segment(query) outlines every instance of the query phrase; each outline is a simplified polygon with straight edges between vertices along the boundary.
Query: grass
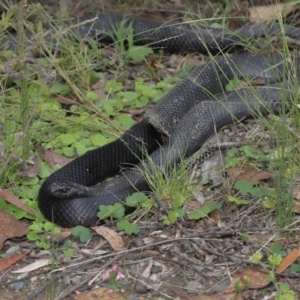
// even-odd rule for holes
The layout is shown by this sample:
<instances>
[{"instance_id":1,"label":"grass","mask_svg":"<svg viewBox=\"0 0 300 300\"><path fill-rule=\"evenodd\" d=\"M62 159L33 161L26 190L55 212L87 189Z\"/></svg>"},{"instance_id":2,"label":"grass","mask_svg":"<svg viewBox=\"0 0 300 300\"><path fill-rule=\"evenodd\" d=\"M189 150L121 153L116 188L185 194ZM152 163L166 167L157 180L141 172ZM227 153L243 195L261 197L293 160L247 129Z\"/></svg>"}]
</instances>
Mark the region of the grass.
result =
<instances>
[{"instance_id":1,"label":"grass","mask_svg":"<svg viewBox=\"0 0 300 300\"><path fill-rule=\"evenodd\" d=\"M178 79L173 77L165 78L157 83L159 76L157 70L149 64L145 58L152 51L147 47L135 47L133 43L133 33L130 27L126 29L121 26L114 34L119 39L115 46L117 53L116 67L110 65L112 59L104 56L94 42L89 47L83 43L75 43L73 38L59 37L63 49L51 52L43 42L39 50L48 56L37 59L37 63L48 73L54 69L56 75L52 82L42 78L35 66L24 63L20 66L28 76L21 80L8 76L2 71L0 82L3 93L0 97L1 101L1 109L4 113L2 120L5 126L4 144L7 152L0 169L1 184L17 195L38 214L32 225L28 239L35 242L37 247L44 248L54 247L43 237L45 231L58 231L59 229L45 220L38 212L35 200L41 183L53 171L46 162L41 162L41 170L38 177L32 179L20 178L17 174L19 161L28 159L34 151L34 142L42 142L43 146L71 159L93 148L102 146L118 137L135 122L125 111L135 108L143 108L152 102L156 102L175 85ZM276 223L278 228L293 228L298 227L294 220L294 204L293 193L295 186L295 177L299 168L299 153L288 149L286 145L298 145L299 111L296 106L297 96L289 115L294 122L292 126L284 113L275 118L261 118L262 124L270 131L276 152L276 157L269 161L267 165L274 175ZM160 198L171 198L175 200L171 206L171 213L163 219L164 224L172 224L183 216L180 210L184 199L192 197L193 186L187 175L190 171L190 164L184 160L180 165L172 166L164 173L151 163L146 166L146 177ZM119 73L127 73L129 64L136 64L135 60L146 64L146 77L134 79L132 90L126 90L130 80L123 74L116 75L115 69L124 70ZM238 166L264 164L251 155L242 154L242 162L238 161ZM66 110L57 100L58 96L81 100L75 105L69 105ZM107 96L100 98L92 89L92 85L100 82ZM0 60L3 64L12 58L12 53L7 51L0 54ZM197 212L199 218L220 207L211 205L204 211ZM286 41L283 41L283 56L288 59L292 59ZM229 195L235 192L231 186L225 186L221 193ZM25 48L21 40L18 49L20 58L25 55ZM17 210L10 209L16 217L31 217ZM27 11L18 9L18 19L22 20ZM22 37L23 24L19 21L16 28ZM10 20L9 13L2 17L2 24ZM39 11L44 19L49 19L47 13ZM128 42L129 48L122 42L125 37ZM226 21L226 13L220 22ZM227 8L232 3L226 1ZM299 87L295 81L295 90Z\"/></svg>"}]
</instances>

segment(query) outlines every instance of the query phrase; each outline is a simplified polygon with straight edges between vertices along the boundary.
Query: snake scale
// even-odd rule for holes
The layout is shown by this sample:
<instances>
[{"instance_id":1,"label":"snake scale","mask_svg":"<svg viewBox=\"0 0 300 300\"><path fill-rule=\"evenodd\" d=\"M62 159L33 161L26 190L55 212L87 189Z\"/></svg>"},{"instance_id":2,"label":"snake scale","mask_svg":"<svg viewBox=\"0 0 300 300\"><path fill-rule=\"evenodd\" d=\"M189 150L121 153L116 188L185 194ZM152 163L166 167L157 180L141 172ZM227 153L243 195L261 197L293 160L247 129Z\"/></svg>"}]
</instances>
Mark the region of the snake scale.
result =
<instances>
[{"instance_id":1,"label":"snake scale","mask_svg":"<svg viewBox=\"0 0 300 300\"><path fill-rule=\"evenodd\" d=\"M137 190L146 191L150 189L143 172L147 160L143 154L148 153L150 158L157 167L164 168L192 155L220 128L242 118L277 112L282 109L281 100L283 96L293 97L290 78L291 74L300 76L300 62L298 57L293 60L284 59L281 54L248 54L244 53L230 56L225 55L219 56L196 68L176 86L155 106L146 112L144 119L135 125L114 142L89 152L75 159L48 177L41 186L38 197L39 208L46 218L64 227L79 225L91 226L97 223L97 212L100 206L123 202L126 197ZM135 17L127 17L117 14L100 14L93 18L81 18L74 20L72 24L78 24L77 31L78 37L84 40L93 39L111 43L111 33L121 24L132 27L135 45L148 45L155 48L160 48L172 53L185 52L195 52L215 54L240 47L243 41L253 38L285 33L285 35L294 39L300 39L300 29L287 26L283 27L276 23L248 25L234 31L193 26L189 24L174 24L151 21ZM232 92L224 92L224 87L233 78L261 80L269 85L253 88L241 88ZM54 30L52 29L43 37L47 43L57 42ZM15 49L16 39L11 35L5 42L6 46L11 49ZM31 47L35 45L34 35L27 33L31 40L27 42ZM100 182L108 176L122 174L109 181ZM137 166L121 173L120 171L133 165ZM286 83L279 85L273 85L282 81Z\"/></svg>"}]
</instances>

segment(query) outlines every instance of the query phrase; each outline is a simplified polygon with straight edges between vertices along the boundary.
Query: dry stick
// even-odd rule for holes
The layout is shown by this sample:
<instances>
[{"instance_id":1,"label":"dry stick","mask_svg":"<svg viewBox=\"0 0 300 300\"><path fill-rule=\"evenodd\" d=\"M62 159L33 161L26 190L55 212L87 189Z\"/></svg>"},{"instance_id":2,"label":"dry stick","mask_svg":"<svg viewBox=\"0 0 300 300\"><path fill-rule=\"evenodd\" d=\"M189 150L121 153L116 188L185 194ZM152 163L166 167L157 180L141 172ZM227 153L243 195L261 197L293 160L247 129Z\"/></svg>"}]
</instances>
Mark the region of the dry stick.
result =
<instances>
[{"instance_id":1,"label":"dry stick","mask_svg":"<svg viewBox=\"0 0 300 300\"><path fill-rule=\"evenodd\" d=\"M211 254L228 259L228 260L240 265L246 264L247 265L255 265L264 266L263 264L255 263L245 259L240 259L229 256L223 253L219 250L216 250L216 248L208 247L202 239L193 239L193 243L195 243L200 249L205 251ZM164 214L168 214L168 211L165 205L161 203L161 202L157 197L157 195L153 195L156 202L157 203ZM186 237L190 237L188 230L177 223L175 225L180 231L184 233Z\"/></svg>"},{"instance_id":2,"label":"dry stick","mask_svg":"<svg viewBox=\"0 0 300 300\"><path fill-rule=\"evenodd\" d=\"M213 248L209 247L205 244L203 240L204 236L202 233L198 233L198 238L192 237L188 230L177 223L176 222L175 226L184 233L188 240L192 240L200 249L205 251L216 256L225 258L230 261L238 265L245 266L243 265L258 266L268 269L272 269L267 265L260 263L254 263L249 260L245 259L240 259L236 257L225 255L220 249L216 250L216 246ZM254 230L250 228L239 228L230 231L229 234L233 235L239 232L252 231L276 231L280 232L293 231L299 231L299 229L260 229ZM299 278L299 274L295 272L286 271L279 274L278 275L282 277ZM168 211L165 205L158 199L155 193L153 197L156 202L161 210L162 210L164 214L168 214ZM221 234L220 236L228 235L228 232ZM216 234L213 232L214 236L210 238L216 238Z\"/></svg>"},{"instance_id":3,"label":"dry stick","mask_svg":"<svg viewBox=\"0 0 300 300\"><path fill-rule=\"evenodd\" d=\"M94 278L96 276L93 274L89 276L85 280L77 284L76 285L69 288L59 296L56 300L60 300L63 299L68 296L77 289L81 287L81 286L85 284ZM115 256L113 258L103 265L101 267L102 270L106 269L107 267L113 263L113 262L123 256L119 255L118 254L117 252Z\"/></svg>"},{"instance_id":4,"label":"dry stick","mask_svg":"<svg viewBox=\"0 0 300 300\"><path fill-rule=\"evenodd\" d=\"M86 279L75 285L67 289L63 292L62 292L60 296L56 297L56 300L60 300L63 299L68 296L77 289L91 280L95 275L93 274L89 276ZM49 286L51 286L52 282L51 283L47 283L41 287L33 294L29 296L28 296L26 300L31 300L36 299L38 295L42 292ZM103 270L109 266L111 264L117 259L119 258L116 253L116 256L100 267ZM55 279L60 278L58 277L64 276L67 274L65 273L63 274L57 274L55 275ZM68 273L69 273L72 271L70 270Z\"/></svg>"},{"instance_id":5,"label":"dry stick","mask_svg":"<svg viewBox=\"0 0 300 300\"><path fill-rule=\"evenodd\" d=\"M70 269L67 274L73 271L73 269L79 265L81 266L85 264L87 265L95 261L114 256L114 255L131 253L144 250L148 248L162 245L172 243L184 242L191 241L196 241L199 239L203 239L218 238L235 235L240 232L264 232L262 231L268 232L272 231L285 232L299 231L299 229L281 229L271 228L267 229L239 228L234 229L230 228L217 228L215 229L207 230L210 232L203 232L195 234L189 233L190 229L185 229L187 238L181 238L166 240L146 245L128 250L125 250L118 253L114 253L105 255L87 260L86 258L82 259L74 265L71 265L65 268L61 268L51 271L51 273L59 271L66 269ZM47 270L38 273L30 274L23 278L12 281L8 280L0 283L0 286L4 286L10 284L22 281L33 277L42 275L48 272ZM299 276L299 274L292 272L285 272L278 275L282 276L286 276L290 278L295 278ZM255 265L254 263L251 264Z\"/></svg>"}]
</instances>

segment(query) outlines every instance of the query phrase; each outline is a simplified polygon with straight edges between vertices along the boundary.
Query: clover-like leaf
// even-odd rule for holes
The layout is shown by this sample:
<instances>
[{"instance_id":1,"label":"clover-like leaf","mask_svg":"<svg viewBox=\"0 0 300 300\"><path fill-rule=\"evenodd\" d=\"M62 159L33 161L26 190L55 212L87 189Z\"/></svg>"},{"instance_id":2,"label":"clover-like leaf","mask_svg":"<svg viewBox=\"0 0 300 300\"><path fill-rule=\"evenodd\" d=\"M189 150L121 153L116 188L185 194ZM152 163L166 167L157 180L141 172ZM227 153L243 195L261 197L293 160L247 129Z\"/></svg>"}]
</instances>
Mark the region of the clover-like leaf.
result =
<instances>
[{"instance_id":1,"label":"clover-like leaf","mask_svg":"<svg viewBox=\"0 0 300 300\"><path fill-rule=\"evenodd\" d=\"M246 205L250 203L246 200L231 196L227 196L228 200L231 202L233 202L237 204L238 205L243 205L241 204Z\"/></svg>"},{"instance_id":2,"label":"clover-like leaf","mask_svg":"<svg viewBox=\"0 0 300 300\"><path fill-rule=\"evenodd\" d=\"M125 209L123 205L119 203L115 203L114 205L110 205L104 206L106 205L100 205L99 212L97 215L101 220L106 219L111 217L117 219L118 219L122 218L125 214Z\"/></svg>"},{"instance_id":3,"label":"clover-like leaf","mask_svg":"<svg viewBox=\"0 0 300 300\"><path fill-rule=\"evenodd\" d=\"M185 198L183 195L179 195L177 196L172 200L171 205L172 209L174 210L178 208L182 207L182 206L184 202Z\"/></svg>"},{"instance_id":4,"label":"clover-like leaf","mask_svg":"<svg viewBox=\"0 0 300 300\"><path fill-rule=\"evenodd\" d=\"M81 226L75 226L72 231L72 235L76 237L79 237L80 241L84 243L88 241L91 237L92 236L89 229L85 227Z\"/></svg>"},{"instance_id":5,"label":"clover-like leaf","mask_svg":"<svg viewBox=\"0 0 300 300\"><path fill-rule=\"evenodd\" d=\"M219 210L222 206L221 203L215 202L206 202L201 208L190 213L188 218L191 220L198 220L204 218L210 213L215 210Z\"/></svg>"},{"instance_id":6,"label":"clover-like leaf","mask_svg":"<svg viewBox=\"0 0 300 300\"><path fill-rule=\"evenodd\" d=\"M127 220L120 220L116 225L118 230L123 231L127 234L129 235L132 234L138 234L140 231L139 227L135 224L131 223Z\"/></svg>"}]
</instances>

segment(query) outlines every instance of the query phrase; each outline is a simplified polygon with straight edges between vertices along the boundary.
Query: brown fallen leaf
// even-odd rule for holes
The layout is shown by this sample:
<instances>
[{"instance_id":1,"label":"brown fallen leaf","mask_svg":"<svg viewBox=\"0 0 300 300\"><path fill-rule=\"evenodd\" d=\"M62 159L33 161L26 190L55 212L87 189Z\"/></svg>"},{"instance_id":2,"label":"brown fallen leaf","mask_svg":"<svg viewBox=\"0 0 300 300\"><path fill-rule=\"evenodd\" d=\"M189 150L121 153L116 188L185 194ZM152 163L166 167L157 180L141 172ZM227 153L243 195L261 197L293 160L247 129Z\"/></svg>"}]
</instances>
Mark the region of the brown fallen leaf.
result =
<instances>
[{"instance_id":1,"label":"brown fallen leaf","mask_svg":"<svg viewBox=\"0 0 300 300\"><path fill-rule=\"evenodd\" d=\"M250 16L249 18L250 22L255 23L260 23L265 21L269 21L279 19L286 16L293 11L294 7L293 5L289 4L284 4L276 3L278 4L274 4L263 6L254 6L250 8L249 9Z\"/></svg>"},{"instance_id":2,"label":"brown fallen leaf","mask_svg":"<svg viewBox=\"0 0 300 300\"><path fill-rule=\"evenodd\" d=\"M121 236L116 232L104 226L98 226L96 227L92 227L93 230L107 240L112 248L116 251L120 251L125 249L125 245L123 240Z\"/></svg>"},{"instance_id":3,"label":"brown fallen leaf","mask_svg":"<svg viewBox=\"0 0 300 300\"><path fill-rule=\"evenodd\" d=\"M25 204L17 197L9 192L5 190L1 189L0 190L0 197L4 199L7 202L14 205L15 206L21 209L34 216L35 216L35 213Z\"/></svg>"},{"instance_id":4,"label":"brown fallen leaf","mask_svg":"<svg viewBox=\"0 0 300 300\"><path fill-rule=\"evenodd\" d=\"M39 259L35 261L35 262L28 265L20 269L12 271L12 273L25 273L33 271L41 268L50 264L51 264L52 260L50 259Z\"/></svg>"},{"instance_id":5,"label":"brown fallen leaf","mask_svg":"<svg viewBox=\"0 0 300 300\"><path fill-rule=\"evenodd\" d=\"M0 221L1 219L0 228L0 251L3 247L3 245L6 240L15 237L20 237L26 234L27 234L28 230L23 223L18 220L14 218L14 216L7 212L3 210L0 210Z\"/></svg>"},{"instance_id":6,"label":"brown fallen leaf","mask_svg":"<svg viewBox=\"0 0 300 300\"><path fill-rule=\"evenodd\" d=\"M253 184L258 184L260 181L265 180L271 178L272 173L268 171L262 171L258 169L246 168L240 168L236 167L238 168L233 168L228 171L228 173L232 183L233 183L238 180L245 180Z\"/></svg>"},{"instance_id":7,"label":"brown fallen leaf","mask_svg":"<svg viewBox=\"0 0 300 300\"><path fill-rule=\"evenodd\" d=\"M77 295L73 295L74 299L79 300L93 300L97 299L106 300L113 300L126 299L123 297L125 296L120 293L104 287L100 287L102 288L97 288L84 293Z\"/></svg>"},{"instance_id":8,"label":"brown fallen leaf","mask_svg":"<svg viewBox=\"0 0 300 300\"><path fill-rule=\"evenodd\" d=\"M48 164L51 168L55 167L56 165L63 166L70 162L70 160L69 159L50 150L46 149L41 146L42 145L38 143L35 145L35 149L38 153Z\"/></svg>"},{"instance_id":9,"label":"brown fallen leaf","mask_svg":"<svg viewBox=\"0 0 300 300\"><path fill-rule=\"evenodd\" d=\"M225 294L217 293L219 294L209 296L203 295L194 296L187 298L190 300L243 300L243 298L235 293L231 293Z\"/></svg>"},{"instance_id":10,"label":"brown fallen leaf","mask_svg":"<svg viewBox=\"0 0 300 300\"><path fill-rule=\"evenodd\" d=\"M61 232L57 233L52 233L54 234L49 235L49 240L54 240L52 241L58 242L64 240L72 235L72 228L68 228L70 229L65 229ZM48 235L47 238L48 240Z\"/></svg>"},{"instance_id":11,"label":"brown fallen leaf","mask_svg":"<svg viewBox=\"0 0 300 300\"><path fill-rule=\"evenodd\" d=\"M0 260L0 271L2 271L8 268L25 256L25 255L29 253L30 252L27 252L25 253L13 256L12 257Z\"/></svg>"},{"instance_id":12,"label":"brown fallen leaf","mask_svg":"<svg viewBox=\"0 0 300 300\"><path fill-rule=\"evenodd\" d=\"M232 282L233 282L232 286L235 290L235 288L234 284L238 281L242 282L244 284L245 288L254 289L261 289L266 287L271 284L268 278L268 273L264 272L262 268L260 267L254 267L252 268L247 268L243 270L240 274L234 276Z\"/></svg>"},{"instance_id":13,"label":"brown fallen leaf","mask_svg":"<svg viewBox=\"0 0 300 300\"><path fill-rule=\"evenodd\" d=\"M261 268L259 267L257 268L249 269L244 269L241 273L236 275L232 277L232 281L230 285L226 289L219 293L211 296L205 296L201 295L188 298L191 300L233 300L237 299L240 300L245 299L240 296L240 294L236 294L236 288L235 286L236 282L240 282L242 285L242 289L259 289L264 288L270 284L267 273L263 273Z\"/></svg>"},{"instance_id":14,"label":"brown fallen leaf","mask_svg":"<svg viewBox=\"0 0 300 300\"><path fill-rule=\"evenodd\" d=\"M300 249L298 248L294 248L282 261L279 266L275 272L275 274L280 274L282 272L296 261L300 256Z\"/></svg>"},{"instance_id":15,"label":"brown fallen leaf","mask_svg":"<svg viewBox=\"0 0 300 300\"><path fill-rule=\"evenodd\" d=\"M80 104L77 101L63 96L58 95L56 99L58 103L69 105L76 104Z\"/></svg>"}]
</instances>

